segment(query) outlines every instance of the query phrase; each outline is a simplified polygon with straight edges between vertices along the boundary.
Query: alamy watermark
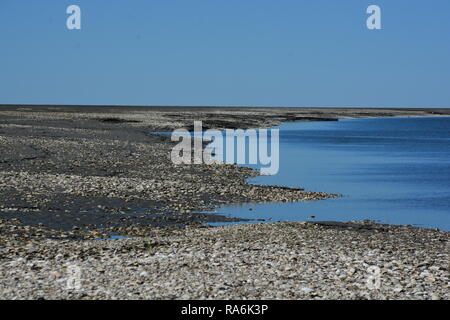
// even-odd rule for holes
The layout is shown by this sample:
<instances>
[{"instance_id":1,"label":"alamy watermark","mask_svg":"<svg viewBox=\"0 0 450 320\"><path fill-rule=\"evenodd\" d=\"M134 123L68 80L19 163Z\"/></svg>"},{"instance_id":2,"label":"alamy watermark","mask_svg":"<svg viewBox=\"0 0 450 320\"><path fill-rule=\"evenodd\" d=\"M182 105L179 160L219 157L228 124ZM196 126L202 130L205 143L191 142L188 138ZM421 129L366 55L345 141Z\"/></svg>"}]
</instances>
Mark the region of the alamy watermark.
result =
<instances>
[{"instance_id":1,"label":"alamy watermark","mask_svg":"<svg viewBox=\"0 0 450 320\"><path fill-rule=\"evenodd\" d=\"M81 290L82 288L82 269L78 265L71 263L70 263L66 265L66 274L67 272L66 289L68 290Z\"/></svg>"},{"instance_id":2,"label":"alamy watermark","mask_svg":"<svg viewBox=\"0 0 450 320\"><path fill-rule=\"evenodd\" d=\"M379 290L381 287L381 269L377 266L371 266L367 268L368 276L366 283L368 289L371 290Z\"/></svg>"},{"instance_id":3,"label":"alamy watermark","mask_svg":"<svg viewBox=\"0 0 450 320\"><path fill-rule=\"evenodd\" d=\"M174 164L203 164L226 163L233 163L243 165L259 165L261 174L270 175L275 175L279 170L279 129L253 129L241 130L243 129L209 130L203 131L202 125L202 121L195 121L193 134L186 129L178 129L173 131L171 140L179 142L172 150L171 155L171 159ZM205 142L207 146L203 148Z\"/></svg>"},{"instance_id":4,"label":"alamy watermark","mask_svg":"<svg viewBox=\"0 0 450 320\"><path fill-rule=\"evenodd\" d=\"M370 5L367 9L367 14L370 14L366 22L367 28L370 30L380 30L381 28L381 10L380 6L376 5Z\"/></svg>"},{"instance_id":5,"label":"alamy watermark","mask_svg":"<svg viewBox=\"0 0 450 320\"><path fill-rule=\"evenodd\" d=\"M71 5L67 7L66 12L69 16L66 21L66 26L68 30L81 30L81 10L80 6L76 5ZM366 13L370 15L366 21L366 25L369 30L381 30L381 10L380 6L376 5L371 5L367 7Z\"/></svg>"},{"instance_id":6,"label":"alamy watermark","mask_svg":"<svg viewBox=\"0 0 450 320\"><path fill-rule=\"evenodd\" d=\"M66 21L66 23L67 29L72 30L80 30L81 28L81 8L77 5L71 5L67 7L66 12L69 16Z\"/></svg>"}]
</instances>

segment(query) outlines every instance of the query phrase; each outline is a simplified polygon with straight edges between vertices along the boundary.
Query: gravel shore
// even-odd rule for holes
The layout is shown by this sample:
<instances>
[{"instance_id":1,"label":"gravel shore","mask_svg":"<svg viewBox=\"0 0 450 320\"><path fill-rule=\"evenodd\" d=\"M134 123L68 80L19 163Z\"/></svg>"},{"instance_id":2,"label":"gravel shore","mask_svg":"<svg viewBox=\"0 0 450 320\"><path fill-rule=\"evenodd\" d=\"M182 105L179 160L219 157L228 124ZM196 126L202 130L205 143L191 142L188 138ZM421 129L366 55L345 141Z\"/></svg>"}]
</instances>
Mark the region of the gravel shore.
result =
<instances>
[{"instance_id":1,"label":"gravel shore","mask_svg":"<svg viewBox=\"0 0 450 320\"><path fill-rule=\"evenodd\" d=\"M20 232L21 226L0 235L0 299L266 299L450 299L449 254L450 233L404 226L389 226L356 222L352 223L287 223L251 224L223 227L162 229L152 228L145 237L109 241L91 240L77 241L40 239L36 237L25 242L12 235Z\"/></svg>"},{"instance_id":2,"label":"gravel shore","mask_svg":"<svg viewBox=\"0 0 450 320\"><path fill-rule=\"evenodd\" d=\"M168 137L150 133L192 127L194 120L203 120L203 128L266 128L288 121L330 121L352 117L437 116L450 114L447 109L353 109L267 108L110 107L0 106L0 299L140 299L286 298L292 299L449 299L449 232L403 226L384 226L368 222L338 223L291 223L249 224L215 228L203 226L208 222L233 222L241 219L203 213L220 205L256 202L316 201L338 196L339 190L332 194L275 186L259 186L248 184L245 179L258 175L254 170L233 165L174 165L168 157L173 144ZM96 238L108 238L115 235L132 238L100 241Z\"/></svg>"},{"instance_id":3,"label":"gravel shore","mask_svg":"<svg viewBox=\"0 0 450 320\"><path fill-rule=\"evenodd\" d=\"M211 110L207 112L183 111L176 118L172 109L133 108L33 107L2 107L0 112L0 190L2 197L0 204L1 218L19 218L24 223L31 225L43 224L52 228L69 230L76 227L88 230L113 230L126 225L197 225L207 222L232 221L239 220L215 215L202 214L220 205L255 202L287 202L325 199L336 195L281 187L259 186L246 183L246 179L258 175L254 170L233 165L174 165L170 159L170 152L175 143L167 136L150 134L154 132L193 126L193 119L206 119L205 123L218 128L228 124L227 117L232 117L235 126L269 127L283 119L283 113L265 111L252 117L253 112L243 112L238 119L236 112Z\"/></svg>"}]
</instances>

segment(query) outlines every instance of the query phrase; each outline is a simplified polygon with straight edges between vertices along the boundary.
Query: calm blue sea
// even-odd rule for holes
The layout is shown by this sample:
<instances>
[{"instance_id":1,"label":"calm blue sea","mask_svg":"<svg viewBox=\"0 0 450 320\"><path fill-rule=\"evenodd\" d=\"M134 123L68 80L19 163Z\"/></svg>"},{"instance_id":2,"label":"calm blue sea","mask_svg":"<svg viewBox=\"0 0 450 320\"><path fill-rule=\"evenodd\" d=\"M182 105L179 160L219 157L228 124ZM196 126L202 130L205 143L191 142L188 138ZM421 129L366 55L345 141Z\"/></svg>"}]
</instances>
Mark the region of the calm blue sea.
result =
<instances>
[{"instance_id":1,"label":"calm blue sea","mask_svg":"<svg viewBox=\"0 0 450 320\"><path fill-rule=\"evenodd\" d=\"M276 176L264 176L250 179L248 183L301 187L308 190L343 194L342 198L304 203L244 205L219 208L216 213L237 217L252 219L265 219L269 221L345 221L366 219L389 224L405 224L450 230L450 118L384 118L380 119L351 119L334 122L315 122L287 123L279 127L280 131L280 170Z\"/></svg>"}]
</instances>

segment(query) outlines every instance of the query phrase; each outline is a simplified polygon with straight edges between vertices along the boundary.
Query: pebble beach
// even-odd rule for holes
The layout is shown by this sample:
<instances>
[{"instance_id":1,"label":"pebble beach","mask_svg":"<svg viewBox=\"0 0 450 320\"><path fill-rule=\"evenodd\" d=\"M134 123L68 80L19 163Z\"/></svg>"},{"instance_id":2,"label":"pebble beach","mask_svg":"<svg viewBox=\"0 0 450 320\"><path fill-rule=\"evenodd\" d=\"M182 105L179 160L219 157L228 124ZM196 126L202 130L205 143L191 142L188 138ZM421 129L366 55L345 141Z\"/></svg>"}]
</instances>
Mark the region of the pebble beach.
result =
<instances>
[{"instance_id":1,"label":"pebble beach","mask_svg":"<svg viewBox=\"0 0 450 320\"><path fill-rule=\"evenodd\" d=\"M278 186L249 185L245 180L259 174L248 168L224 164L204 165L174 165L170 160L170 151L174 144L169 137L151 133L191 127L194 120L202 120L204 128L268 128L286 121L335 121L341 118L449 115L445 109L343 109L281 108L82 107L46 106L0 106L0 299L450 299L449 232L406 226L381 225L369 221L333 222L257 223L210 227L209 222L237 222L244 220L206 213L221 205L242 203L320 201L339 196L339 190L332 194Z\"/></svg>"}]
</instances>

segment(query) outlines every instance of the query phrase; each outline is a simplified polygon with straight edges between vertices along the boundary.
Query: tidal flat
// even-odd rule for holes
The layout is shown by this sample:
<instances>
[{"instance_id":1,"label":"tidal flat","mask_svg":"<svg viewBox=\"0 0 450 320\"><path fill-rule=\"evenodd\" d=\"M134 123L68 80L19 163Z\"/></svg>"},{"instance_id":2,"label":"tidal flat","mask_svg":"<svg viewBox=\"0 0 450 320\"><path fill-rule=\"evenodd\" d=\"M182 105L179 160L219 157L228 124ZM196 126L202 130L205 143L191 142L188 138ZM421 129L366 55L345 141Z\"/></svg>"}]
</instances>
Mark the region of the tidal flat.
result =
<instances>
[{"instance_id":1,"label":"tidal flat","mask_svg":"<svg viewBox=\"0 0 450 320\"><path fill-rule=\"evenodd\" d=\"M386 226L368 222L330 223L278 223L241 225L224 227L206 227L205 223L237 221L241 219L204 213L219 206L242 203L320 201L339 195L277 186L261 186L247 183L247 179L259 175L256 171L230 164L174 165L170 159L170 152L175 143L169 137L150 133L184 128L191 129L195 120L202 120L204 129L267 128L289 121L335 121L342 118L449 116L449 109L348 109L326 108L257 108L73 106L0 106L0 280L0 298L111 298L115 299L142 298L166 299L193 298L361 298L449 299L449 232L403 226ZM82 269L82 287L75 290L66 287L68 262ZM382 286L376 289L367 287L371 266L379 267ZM113 235L132 238L97 241ZM345 260L337 252L353 252Z\"/></svg>"}]
</instances>

